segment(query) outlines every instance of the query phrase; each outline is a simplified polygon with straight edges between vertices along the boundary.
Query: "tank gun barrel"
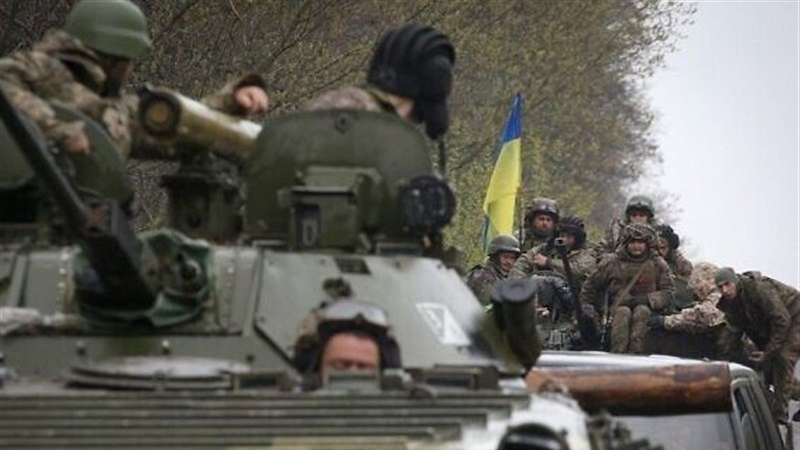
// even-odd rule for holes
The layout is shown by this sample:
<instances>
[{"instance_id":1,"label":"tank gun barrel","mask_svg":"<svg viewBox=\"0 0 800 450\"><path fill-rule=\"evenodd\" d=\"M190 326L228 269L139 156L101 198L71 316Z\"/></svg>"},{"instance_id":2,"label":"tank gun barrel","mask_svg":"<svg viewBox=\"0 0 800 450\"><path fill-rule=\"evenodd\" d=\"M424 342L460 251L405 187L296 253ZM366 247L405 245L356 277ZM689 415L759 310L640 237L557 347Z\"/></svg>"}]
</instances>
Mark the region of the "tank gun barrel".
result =
<instances>
[{"instance_id":1,"label":"tank gun barrel","mask_svg":"<svg viewBox=\"0 0 800 450\"><path fill-rule=\"evenodd\" d=\"M195 100L191 99L171 90L159 88L145 88L140 93L140 102L139 109L140 121L145 131L156 138L167 140L180 144L205 148L223 148L232 150L242 156L247 156L254 150L256 138L262 129L261 125L251 121L237 118L212 109Z\"/></svg>"},{"instance_id":2,"label":"tank gun barrel","mask_svg":"<svg viewBox=\"0 0 800 450\"><path fill-rule=\"evenodd\" d=\"M155 301L155 295L139 271L141 246L120 207L114 200L97 201L87 205L67 177L58 167L49 152L31 136L26 125L4 92L0 88L0 116L7 126L9 132L18 145L25 159L35 172L41 184L63 211L69 228L78 238L78 242L109 296L117 299L112 308L131 310L149 309Z\"/></svg>"}]
</instances>

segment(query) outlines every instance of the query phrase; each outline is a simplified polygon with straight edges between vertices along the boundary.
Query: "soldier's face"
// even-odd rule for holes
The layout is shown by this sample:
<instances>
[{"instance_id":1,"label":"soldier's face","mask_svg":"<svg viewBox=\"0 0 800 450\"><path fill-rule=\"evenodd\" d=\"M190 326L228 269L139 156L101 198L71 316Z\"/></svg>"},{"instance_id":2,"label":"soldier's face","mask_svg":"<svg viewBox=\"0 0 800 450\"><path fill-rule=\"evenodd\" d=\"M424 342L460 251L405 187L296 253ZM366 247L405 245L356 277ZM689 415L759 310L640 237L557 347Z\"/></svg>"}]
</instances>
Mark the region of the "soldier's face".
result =
<instances>
[{"instance_id":1,"label":"soldier's face","mask_svg":"<svg viewBox=\"0 0 800 450\"><path fill-rule=\"evenodd\" d=\"M736 295L736 285L733 281L728 281L717 285L717 287L721 294L722 298L729 300L733 300Z\"/></svg>"},{"instance_id":2,"label":"soldier's face","mask_svg":"<svg viewBox=\"0 0 800 450\"><path fill-rule=\"evenodd\" d=\"M543 234L551 234L555 227L555 223L553 217L548 214L536 214L533 219L533 228Z\"/></svg>"},{"instance_id":3,"label":"soldier's face","mask_svg":"<svg viewBox=\"0 0 800 450\"><path fill-rule=\"evenodd\" d=\"M627 250L630 255L635 257L643 255L647 250L647 242L640 240L630 240L626 245Z\"/></svg>"},{"instance_id":4,"label":"soldier's face","mask_svg":"<svg viewBox=\"0 0 800 450\"><path fill-rule=\"evenodd\" d=\"M670 248L666 240L662 238L659 238L658 241L657 248L659 255L665 258L669 255L670 249Z\"/></svg>"},{"instance_id":5,"label":"soldier's face","mask_svg":"<svg viewBox=\"0 0 800 450\"><path fill-rule=\"evenodd\" d=\"M572 249L574 248L576 240L575 236L569 233L566 233L562 232L559 237L560 237L564 240L564 244L565 244L567 248Z\"/></svg>"},{"instance_id":6,"label":"soldier's face","mask_svg":"<svg viewBox=\"0 0 800 450\"><path fill-rule=\"evenodd\" d=\"M498 263L504 271L510 271L513 267L518 257L518 255L514 252L508 252L504 251L498 253Z\"/></svg>"},{"instance_id":7,"label":"soldier's face","mask_svg":"<svg viewBox=\"0 0 800 450\"><path fill-rule=\"evenodd\" d=\"M380 365L380 352L377 343L368 336L346 332L337 334L329 339L324 349L321 364L321 373L323 381L331 371L354 370L378 372Z\"/></svg>"},{"instance_id":8,"label":"soldier's face","mask_svg":"<svg viewBox=\"0 0 800 450\"><path fill-rule=\"evenodd\" d=\"M650 216L646 210L637 209L633 209L628 213L628 218L630 223L634 223L647 224Z\"/></svg>"}]
</instances>

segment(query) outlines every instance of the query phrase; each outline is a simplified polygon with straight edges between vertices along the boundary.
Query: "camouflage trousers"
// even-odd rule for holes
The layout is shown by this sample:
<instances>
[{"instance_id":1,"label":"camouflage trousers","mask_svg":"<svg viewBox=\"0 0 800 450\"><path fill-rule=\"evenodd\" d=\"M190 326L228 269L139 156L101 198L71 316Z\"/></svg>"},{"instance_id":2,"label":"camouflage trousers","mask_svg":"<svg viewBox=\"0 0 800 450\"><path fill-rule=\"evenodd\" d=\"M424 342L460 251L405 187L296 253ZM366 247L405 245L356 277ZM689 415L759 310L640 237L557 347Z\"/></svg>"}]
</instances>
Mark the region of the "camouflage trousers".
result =
<instances>
[{"instance_id":1,"label":"camouflage trousers","mask_svg":"<svg viewBox=\"0 0 800 450\"><path fill-rule=\"evenodd\" d=\"M800 319L796 318L792 324L791 324L786 341L771 361L765 368L765 377L767 382L775 387L776 411L780 417L785 417L788 413L788 405L790 396L797 395L798 385L800 381L794 378L794 368L800 356Z\"/></svg>"},{"instance_id":2,"label":"camouflage trousers","mask_svg":"<svg viewBox=\"0 0 800 450\"><path fill-rule=\"evenodd\" d=\"M645 341L648 331L647 321L651 314L651 310L648 306L638 305L633 308L626 306L621 306L617 307L612 316L611 334L610 339L612 353L624 353L643 354Z\"/></svg>"}]
</instances>

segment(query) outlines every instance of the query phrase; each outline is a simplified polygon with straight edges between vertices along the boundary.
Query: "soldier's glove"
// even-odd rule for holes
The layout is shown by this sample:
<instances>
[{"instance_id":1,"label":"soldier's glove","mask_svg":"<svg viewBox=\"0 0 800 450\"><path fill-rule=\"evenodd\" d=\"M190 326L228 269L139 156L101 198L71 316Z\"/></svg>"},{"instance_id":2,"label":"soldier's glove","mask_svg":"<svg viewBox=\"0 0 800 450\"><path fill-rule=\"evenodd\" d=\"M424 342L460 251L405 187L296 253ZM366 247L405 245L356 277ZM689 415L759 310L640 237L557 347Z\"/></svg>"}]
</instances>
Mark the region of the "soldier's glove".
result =
<instances>
[{"instance_id":1,"label":"soldier's glove","mask_svg":"<svg viewBox=\"0 0 800 450\"><path fill-rule=\"evenodd\" d=\"M647 326L652 329L665 329L665 316L661 315L654 315L649 317L647 322Z\"/></svg>"},{"instance_id":2,"label":"soldier's glove","mask_svg":"<svg viewBox=\"0 0 800 450\"><path fill-rule=\"evenodd\" d=\"M635 295L630 297L629 301L626 303L631 307L633 307L641 305L644 306L648 306L650 305L648 296L646 295Z\"/></svg>"}]
</instances>

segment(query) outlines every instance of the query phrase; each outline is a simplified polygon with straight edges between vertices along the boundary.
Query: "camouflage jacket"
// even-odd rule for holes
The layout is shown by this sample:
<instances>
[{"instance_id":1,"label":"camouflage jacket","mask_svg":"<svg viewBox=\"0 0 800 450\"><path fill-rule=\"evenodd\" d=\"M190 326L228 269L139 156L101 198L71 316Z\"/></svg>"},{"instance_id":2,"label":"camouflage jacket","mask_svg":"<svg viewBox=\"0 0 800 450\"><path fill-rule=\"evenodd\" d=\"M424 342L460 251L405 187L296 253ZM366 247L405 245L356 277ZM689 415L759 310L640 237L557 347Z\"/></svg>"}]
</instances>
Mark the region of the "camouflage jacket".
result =
<instances>
[{"instance_id":1,"label":"camouflage jacket","mask_svg":"<svg viewBox=\"0 0 800 450\"><path fill-rule=\"evenodd\" d=\"M619 305L625 306L628 299L635 296L646 295L650 306L654 311L662 310L670 304L675 290L674 282L668 265L661 257L654 255L651 250L642 258L632 259L622 247L613 254L603 260L585 282L581 290L581 302L585 304L591 304L598 310L602 310L602 303L607 294L609 306L614 304L616 298L637 273L641 270L641 274L633 284L626 297L620 300Z\"/></svg>"},{"instance_id":2,"label":"camouflage jacket","mask_svg":"<svg viewBox=\"0 0 800 450\"><path fill-rule=\"evenodd\" d=\"M539 247L548 243L549 237L542 237L538 236L530 229L526 228L523 233L521 237L519 232L515 233L515 237L517 237L521 244L520 248L522 252L526 252L536 247Z\"/></svg>"},{"instance_id":3,"label":"camouflage jacket","mask_svg":"<svg viewBox=\"0 0 800 450\"><path fill-rule=\"evenodd\" d=\"M725 323L724 313L717 308L720 295L714 282L715 265L705 262L701 262L694 266L688 280L688 286L693 298L697 303L689 307L682 309L679 313L671 315L665 317L664 325L667 330L696 334L704 333Z\"/></svg>"},{"instance_id":4,"label":"camouflage jacket","mask_svg":"<svg viewBox=\"0 0 800 450\"><path fill-rule=\"evenodd\" d=\"M536 270L552 270L565 276L564 263L556 248L547 248L547 244L542 244L527 251L518 259L509 274L509 278L525 278L530 277ZM572 282L576 289L580 289L582 285L588 277L596 268L596 258L591 248L582 248L570 250L567 256L572 274ZM539 268L534 265L533 258L538 253L548 257L548 266Z\"/></svg>"},{"instance_id":5,"label":"camouflage jacket","mask_svg":"<svg viewBox=\"0 0 800 450\"><path fill-rule=\"evenodd\" d=\"M382 111L386 112L395 113L394 107L389 103L385 93L378 89L369 86L365 87L346 87L326 92L306 102L301 109L306 110L345 109L353 109L378 112Z\"/></svg>"},{"instance_id":6,"label":"camouflage jacket","mask_svg":"<svg viewBox=\"0 0 800 450\"><path fill-rule=\"evenodd\" d=\"M790 335L800 333L800 291L756 272L747 272L738 276L738 281L736 297L732 300L719 299L718 308L725 313L727 324L720 338L722 356L727 356L736 350L743 332L770 358L777 353Z\"/></svg>"},{"instance_id":7,"label":"camouflage jacket","mask_svg":"<svg viewBox=\"0 0 800 450\"><path fill-rule=\"evenodd\" d=\"M490 304L490 292L495 283L499 281L507 278L507 274L503 272L501 268L488 257L484 261L470 269L465 278L465 282L474 293L480 302L484 305Z\"/></svg>"},{"instance_id":8,"label":"camouflage jacket","mask_svg":"<svg viewBox=\"0 0 800 450\"><path fill-rule=\"evenodd\" d=\"M82 121L64 122L58 118L49 103L55 101L71 106L95 119L105 127L123 158L144 156L144 152L151 150L157 152L163 150L148 141L138 126L138 97L132 93L108 98L102 94L107 77L101 66L97 54L77 39L59 30L50 30L31 50L14 53L0 59L0 86L15 105L38 125L49 140L58 144L84 127ZM233 93L237 88L252 85L265 87L264 80L257 74L247 74L225 86L220 92L203 100L210 107L232 114L242 114L236 104Z\"/></svg>"},{"instance_id":9,"label":"camouflage jacket","mask_svg":"<svg viewBox=\"0 0 800 450\"><path fill-rule=\"evenodd\" d=\"M674 276L688 280L692 272L692 263L686 258L682 254L679 250L676 249L671 252L666 260Z\"/></svg>"}]
</instances>

